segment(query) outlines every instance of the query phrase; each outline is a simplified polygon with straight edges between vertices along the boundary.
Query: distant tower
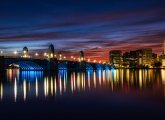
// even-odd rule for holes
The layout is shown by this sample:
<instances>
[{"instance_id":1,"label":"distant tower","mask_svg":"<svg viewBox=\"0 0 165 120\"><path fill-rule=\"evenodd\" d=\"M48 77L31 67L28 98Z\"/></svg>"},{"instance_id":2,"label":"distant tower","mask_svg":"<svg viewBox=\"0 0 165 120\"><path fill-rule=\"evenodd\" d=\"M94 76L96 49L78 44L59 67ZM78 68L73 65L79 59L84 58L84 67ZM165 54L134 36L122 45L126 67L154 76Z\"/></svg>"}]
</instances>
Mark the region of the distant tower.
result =
<instances>
[{"instance_id":1,"label":"distant tower","mask_svg":"<svg viewBox=\"0 0 165 120\"><path fill-rule=\"evenodd\" d=\"M52 44L50 44L48 50L48 58L54 58L54 45Z\"/></svg>"},{"instance_id":2,"label":"distant tower","mask_svg":"<svg viewBox=\"0 0 165 120\"><path fill-rule=\"evenodd\" d=\"M80 51L80 61L84 61L84 52L82 51Z\"/></svg>"},{"instance_id":3,"label":"distant tower","mask_svg":"<svg viewBox=\"0 0 165 120\"><path fill-rule=\"evenodd\" d=\"M24 58L28 58L29 56L28 52L28 48L25 46L23 49L23 56Z\"/></svg>"}]
</instances>

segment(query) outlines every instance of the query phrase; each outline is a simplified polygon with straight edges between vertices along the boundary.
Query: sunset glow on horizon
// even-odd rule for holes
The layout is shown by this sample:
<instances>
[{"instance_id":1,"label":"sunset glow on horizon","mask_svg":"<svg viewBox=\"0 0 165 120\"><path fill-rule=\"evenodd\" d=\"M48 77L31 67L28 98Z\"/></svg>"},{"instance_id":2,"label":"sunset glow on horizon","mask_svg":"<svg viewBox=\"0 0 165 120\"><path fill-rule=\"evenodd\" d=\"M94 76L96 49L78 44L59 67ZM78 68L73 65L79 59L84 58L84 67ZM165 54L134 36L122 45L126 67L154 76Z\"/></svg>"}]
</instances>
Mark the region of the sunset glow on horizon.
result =
<instances>
[{"instance_id":1,"label":"sunset glow on horizon","mask_svg":"<svg viewBox=\"0 0 165 120\"><path fill-rule=\"evenodd\" d=\"M165 1L161 0L146 0L140 1L124 0L126 1L120 0L117 1L113 0L108 1L106 0L98 1L100 0L73 0L69 1L65 0L57 1L50 0L46 1L42 0L32 0L24 1L18 0L18 2L5 0L1 2L0 7L0 13L1 17L0 22L0 51L9 54L13 54L14 49L21 53L23 47L26 46L29 48L29 53L32 54L39 53L43 55L47 49L48 45L52 43L55 47L55 51L57 54L60 50L66 58L70 59L70 55L71 56L79 57L79 51L84 51L86 59L108 61L109 57L108 56L110 50L122 50L123 52L143 48L152 48L154 53L161 54L163 51L163 42L165 39L165 6L164 8Z\"/></svg>"}]
</instances>

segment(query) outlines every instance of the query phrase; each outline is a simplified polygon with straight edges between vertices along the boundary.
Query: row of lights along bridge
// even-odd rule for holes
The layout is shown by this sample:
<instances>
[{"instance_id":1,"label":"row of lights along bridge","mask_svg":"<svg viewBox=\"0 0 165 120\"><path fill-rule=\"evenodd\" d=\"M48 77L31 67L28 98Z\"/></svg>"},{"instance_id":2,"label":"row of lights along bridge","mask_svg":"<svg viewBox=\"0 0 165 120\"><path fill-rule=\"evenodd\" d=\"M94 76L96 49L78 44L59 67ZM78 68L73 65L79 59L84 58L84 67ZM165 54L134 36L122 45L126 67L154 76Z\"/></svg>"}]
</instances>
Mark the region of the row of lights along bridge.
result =
<instances>
[{"instance_id":1,"label":"row of lights along bridge","mask_svg":"<svg viewBox=\"0 0 165 120\"><path fill-rule=\"evenodd\" d=\"M69 57L71 58L67 58L65 55L64 57L60 51L58 54L55 54L54 46L51 44L50 46L49 44L48 52L44 52L42 55L38 53L39 52L34 53L33 57L29 55L29 51L27 47L24 47L20 57L18 54L18 51L14 51L13 54L14 56L11 57L18 57L25 58L30 59L28 58L41 59L46 59L44 58L48 59L52 59L65 60L69 60L81 62L84 61L89 62L100 63L104 64L107 62L103 62L100 60L101 61L93 60L92 62L90 58L86 59L84 56L84 52L82 51L79 52L79 57L71 56ZM9 56L5 55L3 51L0 51L1 55L1 56L5 56L7 57Z\"/></svg>"}]
</instances>

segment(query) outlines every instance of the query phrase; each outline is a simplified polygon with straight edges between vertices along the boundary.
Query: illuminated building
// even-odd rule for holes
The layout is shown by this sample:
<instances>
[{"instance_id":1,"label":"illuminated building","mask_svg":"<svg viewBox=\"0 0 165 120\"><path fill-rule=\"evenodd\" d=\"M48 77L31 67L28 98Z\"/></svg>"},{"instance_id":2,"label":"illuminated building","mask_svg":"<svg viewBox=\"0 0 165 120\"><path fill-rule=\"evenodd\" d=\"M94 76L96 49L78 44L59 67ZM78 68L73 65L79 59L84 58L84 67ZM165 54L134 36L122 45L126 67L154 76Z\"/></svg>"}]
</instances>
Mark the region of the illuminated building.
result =
<instances>
[{"instance_id":1,"label":"illuminated building","mask_svg":"<svg viewBox=\"0 0 165 120\"><path fill-rule=\"evenodd\" d=\"M113 50L109 52L109 57L110 63L111 63L116 67L120 67L122 59L122 54L121 50Z\"/></svg>"},{"instance_id":2,"label":"illuminated building","mask_svg":"<svg viewBox=\"0 0 165 120\"><path fill-rule=\"evenodd\" d=\"M48 58L54 58L54 48L53 44L50 44L48 50Z\"/></svg>"},{"instance_id":3,"label":"illuminated building","mask_svg":"<svg viewBox=\"0 0 165 120\"><path fill-rule=\"evenodd\" d=\"M125 52L123 55L123 64L122 62L123 67L132 67L130 68L135 67L136 67L137 63L137 57L138 59L137 51L131 51L129 52Z\"/></svg>"},{"instance_id":4,"label":"illuminated building","mask_svg":"<svg viewBox=\"0 0 165 120\"><path fill-rule=\"evenodd\" d=\"M163 68L164 66L165 68L165 41L164 39L163 48L163 54L159 56L159 60L161 63Z\"/></svg>"},{"instance_id":5,"label":"illuminated building","mask_svg":"<svg viewBox=\"0 0 165 120\"><path fill-rule=\"evenodd\" d=\"M145 67L150 67L154 66L154 65L157 61L157 54L152 53L152 49L140 49L135 51L125 52L123 55L123 62L122 64L123 66L132 68L136 67L140 68Z\"/></svg>"},{"instance_id":6,"label":"illuminated building","mask_svg":"<svg viewBox=\"0 0 165 120\"><path fill-rule=\"evenodd\" d=\"M23 56L21 57L28 58L29 58L28 48L25 46L23 49Z\"/></svg>"},{"instance_id":7,"label":"illuminated building","mask_svg":"<svg viewBox=\"0 0 165 120\"><path fill-rule=\"evenodd\" d=\"M153 50L149 48L147 49L141 49L137 50L138 58L138 65L146 67L151 67L152 63L153 56L152 51Z\"/></svg>"}]
</instances>

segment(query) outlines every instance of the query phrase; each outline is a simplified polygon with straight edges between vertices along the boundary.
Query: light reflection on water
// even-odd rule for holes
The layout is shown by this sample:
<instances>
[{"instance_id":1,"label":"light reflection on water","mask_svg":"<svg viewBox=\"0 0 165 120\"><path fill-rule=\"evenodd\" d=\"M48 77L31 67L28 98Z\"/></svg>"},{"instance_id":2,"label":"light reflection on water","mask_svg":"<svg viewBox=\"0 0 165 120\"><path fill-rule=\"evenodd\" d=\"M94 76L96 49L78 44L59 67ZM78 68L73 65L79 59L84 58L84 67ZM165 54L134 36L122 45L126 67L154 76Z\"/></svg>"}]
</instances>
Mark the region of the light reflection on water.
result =
<instances>
[{"instance_id":1,"label":"light reflection on water","mask_svg":"<svg viewBox=\"0 0 165 120\"><path fill-rule=\"evenodd\" d=\"M116 91L128 93L135 90L139 92L144 92L144 91L149 89L151 93L158 90L165 94L165 69L153 69L145 70L147 69L139 70L124 69L110 70L97 70L95 71L89 70L85 72L78 72L74 71L60 70L56 73L49 73L41 71L24 71L14 70L8 69L5 73L1 73L0 86L0 95L1 101L5 100L6 99L11 99L16 102L19 98L19 100L23 100L25 101L29 99L43 98L52 97L56 97L60 96L64 94L72 94L75 92L90 92L91 90L104 89L109 89L110 92L114 92Z\"/></svg>"}]
</instances>

